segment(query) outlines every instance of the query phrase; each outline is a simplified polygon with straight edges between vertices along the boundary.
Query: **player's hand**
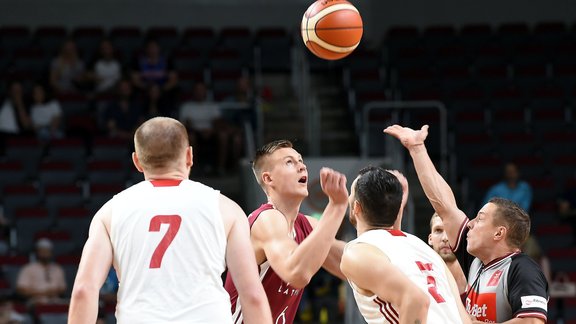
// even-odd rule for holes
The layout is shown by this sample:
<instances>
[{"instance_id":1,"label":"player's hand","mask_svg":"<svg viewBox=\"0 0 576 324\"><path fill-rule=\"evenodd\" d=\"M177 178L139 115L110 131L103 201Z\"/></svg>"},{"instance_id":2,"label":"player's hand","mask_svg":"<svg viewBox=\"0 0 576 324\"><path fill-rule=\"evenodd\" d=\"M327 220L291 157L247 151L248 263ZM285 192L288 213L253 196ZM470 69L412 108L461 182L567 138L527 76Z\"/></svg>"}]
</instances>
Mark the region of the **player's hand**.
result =
<instances>
[{"instance_id":1,"label":"player's hand","mask_svg":"<svg viewBox=\"0 0 576 324\"><path fill-rule=\"evenodd\" d=\"M328 197L331 202L337 204L347 204L348 200L348 191L346 185L347 180L344 174L342 174L332 169L328 168L322 168L320 171L320 179L321 187L323 191Z\"/></svg>"},{"instance_id":2,"label":"player's hand","mask_svg":"<svg viewBox=\"0 0 576 324\"><path fill-rule=\"evenodd\" d=\"M386 170L389 172L395 175L399 181L402 187L402 197L401 210L405 207L409 194L409 187L408 182L406 178L400 171L396 170Z\"/></svg>"},{"instance_id":3,"label":"player's hand","mask_svg":"<svg viewBox=\"0 0 576 324\"><path fill-rule=\"evenodd\" d=\"M393 125L384 129L384 133L391 135L399 139L403 146L409 149L416 146L423 145L426 138L428 134L428 125L424 125L420 130L414 130L407 127L403 127L399 125Z\"/></svg>"}]
</instances>

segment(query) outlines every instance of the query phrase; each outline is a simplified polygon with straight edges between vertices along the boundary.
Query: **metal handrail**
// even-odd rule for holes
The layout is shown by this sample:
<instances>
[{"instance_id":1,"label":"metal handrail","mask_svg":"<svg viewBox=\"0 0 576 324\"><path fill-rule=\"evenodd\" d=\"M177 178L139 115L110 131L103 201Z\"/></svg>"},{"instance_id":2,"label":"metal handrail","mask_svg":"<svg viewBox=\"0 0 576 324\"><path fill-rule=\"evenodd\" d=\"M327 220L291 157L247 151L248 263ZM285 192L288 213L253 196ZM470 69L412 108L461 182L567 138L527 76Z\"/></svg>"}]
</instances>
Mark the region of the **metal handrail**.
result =
<instances>
[{"instance_id":1,"label":"metal handrail","mask_svg":"<svg viewBox=\"0 0 576 324\"><path fill-rule=\"evenodd\" d=\"M441 101L374 101L364 104L362 111L362 117L361 144L361 154L364 158L368 157L370 145L369 141L369 128L368 126L370 122L369 117L371 112L375 110L393 110L391 124L400 123L398 110L423 109L437 109L439 112L440 138L440 172L445 178L448 170L448 141L447 118L447 113L446 106ZM398 162L404 167L403 159L401 157L404 155L397 152L389 152L391 158L400 159Z\"/></svg>"}]
</instances>

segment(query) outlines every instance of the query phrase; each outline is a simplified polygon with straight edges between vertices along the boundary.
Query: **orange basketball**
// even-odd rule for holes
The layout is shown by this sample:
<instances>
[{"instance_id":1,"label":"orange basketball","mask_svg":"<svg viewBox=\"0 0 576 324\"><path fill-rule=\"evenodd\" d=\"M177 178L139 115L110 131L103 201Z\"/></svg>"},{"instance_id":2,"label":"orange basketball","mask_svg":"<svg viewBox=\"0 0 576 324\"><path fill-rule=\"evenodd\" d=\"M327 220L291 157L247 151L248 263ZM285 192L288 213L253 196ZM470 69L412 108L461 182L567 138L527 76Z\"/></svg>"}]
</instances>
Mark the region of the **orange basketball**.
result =
<instances>
[{"instance_id":1,"label":"orange basketball","mask_svg":"<svg viewBox=\"0 0 576 324\"><path fill-rule=\"evenodd\" d=\"M363 22L358 10L349 2L345 0L319 0L310 5L304 14L301 24L301 32L303 40L308 49L317 56L323 59L330 60L335 60L340 59L348 55L359 45L363 32Z\"/></svg>"}]
</instances>

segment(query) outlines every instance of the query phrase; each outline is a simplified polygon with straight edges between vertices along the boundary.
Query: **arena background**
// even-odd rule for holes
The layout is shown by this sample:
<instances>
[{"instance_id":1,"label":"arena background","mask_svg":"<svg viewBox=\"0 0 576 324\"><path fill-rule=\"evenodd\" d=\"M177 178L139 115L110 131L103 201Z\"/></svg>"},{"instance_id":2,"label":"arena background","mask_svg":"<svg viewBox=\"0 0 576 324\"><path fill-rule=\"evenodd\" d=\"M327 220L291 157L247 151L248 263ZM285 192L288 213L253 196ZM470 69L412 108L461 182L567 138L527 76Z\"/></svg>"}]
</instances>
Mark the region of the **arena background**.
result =
<instances>
[{"instance_id":1,"label":"arena background","mask_svg":"<svg viewBox=\"0 0 576 324\"><path fill-rule=\"evenodd\" d=\"M160 27L176 32L174 47L165 53L177 60L186 30L211 29L215 47L224 44L224 31L247 30L248 58L239 63L232 75L246 75L252 80L255 93L263 98L253 105L256 117L237 121L245 139L243 158L225 176L192 172L192 177L217 188L240 203L247 213L264 200L250 175L249 163L254 147L277 137L292 139L316 173L319 165L339 165L344 161L357 161L344 170L352 175L359 164L382 164L405 171L411 184L411 198L405 227L425 240L431 208L422 193L403 149L381 136L381 128L395 121L418 127L423 123L431 123L430 146L434 161L455 190L460 206L472 217L489 185L498 182L504 162L514 161L535 190L532 206L533 233L541 245L542 254L549 257L554 277L568 284L555 284L549 306L549 323L576 323L576 271L574 237L569 218L559 216L556 203L575 185L576 130L573 111L576 100L576 2L569 0L537 1L380 1L353 1L363 16L365 32L360 48L348 58L335 62L323 62L308 54L298 35L299 20L311 1L250 0L98 0L0 0L0 99L7 98L7 82L13 78L32 83L44 70L27 69L27 63L48 62L56 54L44 50L39 58L34 47L42 41L36 32L44 28L66 31L62 41L80 27L100 27L107 36L114 29L126 27L135 29L142 44L149 30ZM91 214L116 191L139 180L128 162L130 148L126 144L118 150L99 150L91 139L103 134L84 134L80 146L58 150L56 142L41 148L34 142L17 138L6 140L0 161L0 199L6 224L2 224L0 291L12 295L18 270L33 257L33 244L41 235L54 240L56 258L65 268L69 285L73 282L79 254ZM360 323L345 304L344 285L321 272L308 290L298 323ZM182 70L181 90L186 95L199 74L206 81L213 98L219 100L230 94L230 80L216 80L218 65L209 50L198 71ZM68 126L94 118L85 97L60 97ZM65 323L66 303L39 309L25 319L36 317L43 323ZM9 42L12 27L26 31L24 52ZM122 161L120 168L112 170L91 169L97 159ZM46 162L68 159L80 167L69 170L50 169ZM283 30L280 41L264 43L261 30ZM113 323L113 304L103 305L108 323ZM352 238L353 230L345 224L340 237ZM283 44L279 52L267 49L264 44ZM66 129L68 138L77 138L78 129ZM20 313L28 311L21 301L14 304ZM222 108L234 111L235 104L223 103ZM81 217L64 217L63 210ZM64 191L53 190L53 186L66 186ZM31 56L21 60L17 53ZM68 179L66 183L57 183L56 179Z\"/></svg>"}]
</instances>

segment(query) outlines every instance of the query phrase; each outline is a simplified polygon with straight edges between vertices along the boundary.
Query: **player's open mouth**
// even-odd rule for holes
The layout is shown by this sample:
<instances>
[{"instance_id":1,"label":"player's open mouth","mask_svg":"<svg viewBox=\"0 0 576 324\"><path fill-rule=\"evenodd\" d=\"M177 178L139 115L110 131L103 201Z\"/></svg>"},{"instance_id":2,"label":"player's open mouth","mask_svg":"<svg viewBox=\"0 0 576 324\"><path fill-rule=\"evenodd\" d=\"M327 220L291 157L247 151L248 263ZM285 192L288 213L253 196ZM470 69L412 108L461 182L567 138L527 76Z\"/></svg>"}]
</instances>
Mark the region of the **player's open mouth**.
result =
<instances>
[{"instance_id":1,"label":"player's open mouth","mask_svg":"<svg viewBox=\"0 0 576 324\"><path fill-rule=\"evenodd\" d=\"M298 181L299 183L303 183L303 184L307 183L307 178L308 177L305 176L301 177Z\"/></svg>"}]
</instances>

